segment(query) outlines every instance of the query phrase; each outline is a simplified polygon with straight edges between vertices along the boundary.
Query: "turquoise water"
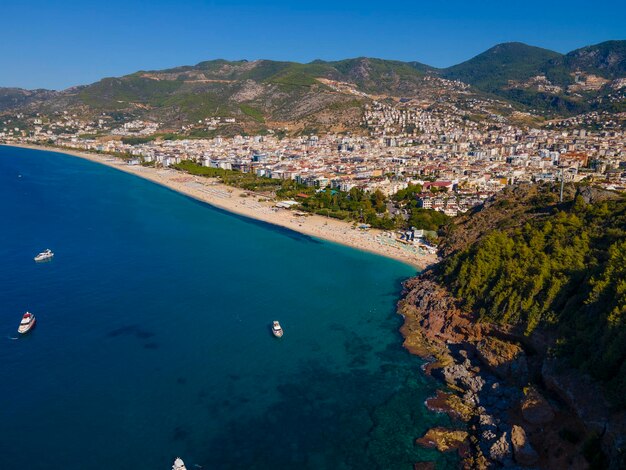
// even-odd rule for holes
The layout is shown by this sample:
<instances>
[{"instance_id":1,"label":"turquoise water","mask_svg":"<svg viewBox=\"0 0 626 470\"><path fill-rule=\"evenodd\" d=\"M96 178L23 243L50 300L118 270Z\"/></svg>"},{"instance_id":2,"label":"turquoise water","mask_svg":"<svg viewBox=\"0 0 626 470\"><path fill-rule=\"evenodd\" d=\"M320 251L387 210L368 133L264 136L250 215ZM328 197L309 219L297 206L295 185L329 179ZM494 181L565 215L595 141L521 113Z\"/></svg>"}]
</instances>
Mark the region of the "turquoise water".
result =
<instances>
[{"instance_id":1,"label":"turquoise water","mask_svg":"<svg viewBox=\"0 0 626 470\"><path fill-rule=\"evenodd\" d=\"M0 401L0 468L51 469L169 469L175 456L181 456L190 468L373 468L409 469L416 460L436 460L441 467L453 465L455 457L416 447L412 442L431 426L448 422L446 417L428 412L422 403L437 385L420 372L420 360L403 351L398 330L402 320L393 312L404 279L415 273L406 265L220 211L144 180L88 161L55 153L0 147ZM20 317L27 308L36 315L38 323L32 334L15 340ZM31 257L48 247L57 254L50 263L35 264ZM272 337L268 325L278 318L286 331L281 341Z\"/></svg>"}]
</instances>

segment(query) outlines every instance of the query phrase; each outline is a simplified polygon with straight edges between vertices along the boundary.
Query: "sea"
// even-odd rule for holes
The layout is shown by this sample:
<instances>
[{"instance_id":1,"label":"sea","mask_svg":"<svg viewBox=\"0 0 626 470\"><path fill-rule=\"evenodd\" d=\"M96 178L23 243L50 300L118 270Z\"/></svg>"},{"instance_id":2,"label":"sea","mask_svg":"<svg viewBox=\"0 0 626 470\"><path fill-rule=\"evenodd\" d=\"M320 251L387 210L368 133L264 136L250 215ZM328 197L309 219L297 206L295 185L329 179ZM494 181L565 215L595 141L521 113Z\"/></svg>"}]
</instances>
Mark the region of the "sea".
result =
<instances>
[{"instance_id":1,"label":"sea","mask_svg":"<svg viewBox=\"0 0 626 470\"><path fill-rule=\"evenodd\" d=\"M168 470L178 455L190 469L412 469L415 462L432 461L440 468L455 467L458 457L414 445L415 439L434 426L449 425L449 417L426 410L424 400L435 392L438 383L421 372L422 361L403 350L398 330L403 320L395 312L402 281L417 273L409 265L222 211L166 188L106 166L59 153L0 146L0 468L124 470ZM31 333L18 338L17 325L26 310L35 314L38 323ZM50 262L34 263L33 257L48 247L56 254ZM286 332L281 340L271 336L271 321L279 320Z\"/></svg>"}]
</instances>

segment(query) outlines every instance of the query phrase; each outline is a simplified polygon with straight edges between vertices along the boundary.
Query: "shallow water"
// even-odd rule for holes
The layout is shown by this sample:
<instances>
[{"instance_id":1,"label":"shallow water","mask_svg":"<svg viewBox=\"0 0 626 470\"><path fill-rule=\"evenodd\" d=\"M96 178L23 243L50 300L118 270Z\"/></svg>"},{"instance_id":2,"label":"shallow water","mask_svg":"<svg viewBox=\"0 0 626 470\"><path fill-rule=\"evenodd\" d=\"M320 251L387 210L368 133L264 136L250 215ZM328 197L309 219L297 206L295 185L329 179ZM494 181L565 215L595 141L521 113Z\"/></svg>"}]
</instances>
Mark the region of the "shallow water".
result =
<instances>
[{"instance_id":1,"label":"shallow water","mask_svg":"<svg viewBox=\"0 0 626 470\"><path fill-rule=\"evenodd\" d=\"M207 468L407 468L419 460L436 460L441 468L453 465L457 458L414 446L413 441L433 425L447 424L447 417L427 412L422 403L437 385L420 372L421 361L402 350L398 329L402 320L393 312L402 281L416 272L401 263L223 212L157 185L107 167L57 153L0 147L0 376L0 468L169 469L175 456L182 456L190 470L197 464ZM39 321L32 334L14 340L20 317L28 308ZM31 258L47 247L56 252L52 262L36 264ZM273 339L269 327L278 318L286 331L282 340Z\"/></svg>"}]
</instances>

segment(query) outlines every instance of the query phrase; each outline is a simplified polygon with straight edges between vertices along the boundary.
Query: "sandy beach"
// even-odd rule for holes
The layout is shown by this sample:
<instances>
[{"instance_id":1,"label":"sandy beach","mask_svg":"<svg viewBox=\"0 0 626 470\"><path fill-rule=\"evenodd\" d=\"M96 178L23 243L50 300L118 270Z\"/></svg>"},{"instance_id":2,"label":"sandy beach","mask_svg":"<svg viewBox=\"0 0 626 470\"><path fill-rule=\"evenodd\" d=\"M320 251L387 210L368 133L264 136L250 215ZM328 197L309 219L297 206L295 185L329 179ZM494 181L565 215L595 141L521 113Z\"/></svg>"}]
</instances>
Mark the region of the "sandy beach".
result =
<instances>
[{"instance_id":1,"label":"sandy beach","mask_svg":"<svg viewBox=\"0 0 626 470\"><path fill-rule=\"evenodd\" d=\"M38 150L53 151L85 159L123 171L151 181L221 209L283 227L311 236L341 244L398 260L411 265L421 270L437 261L437 256L419 253L416 247L403 245L381 231L372 229L365 231L355 229L351 223L315 215L297 216L293 211L285 209L276 209L272 201L263 201L264 197L239 189L221 184L216 179L195 176L173 169L161 169L127 164L114 156L41 146L16 144L11 146Z\"/></svg>"}]
</instances>

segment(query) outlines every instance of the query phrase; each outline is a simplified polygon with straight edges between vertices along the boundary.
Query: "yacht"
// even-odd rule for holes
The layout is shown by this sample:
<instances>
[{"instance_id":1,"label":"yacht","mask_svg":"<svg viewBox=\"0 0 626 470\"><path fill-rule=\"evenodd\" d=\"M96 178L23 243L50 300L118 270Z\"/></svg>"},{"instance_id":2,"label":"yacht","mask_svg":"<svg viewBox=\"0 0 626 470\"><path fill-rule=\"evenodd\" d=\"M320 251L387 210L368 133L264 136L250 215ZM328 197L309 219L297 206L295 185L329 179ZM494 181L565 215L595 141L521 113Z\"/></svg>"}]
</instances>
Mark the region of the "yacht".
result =
<instances>
[{"instance_id":1,"label":"yacht","mask_svg":"<svg viewBox=\"0 0 626 470\"><path fill-rule=\"evenodd\" d=\"M27 333L35 326L36 320L34 315L27 311L23 316L18 329L18 333L23 334Z\"/></svg>"},{"instance_id":2,"label":"yacht","mask_svg":"<svg viewBox=\"0 0 626 470\"><path fill-rule=\"evenodd\" d=\"M283 330L279 322L277 321L273 321L272 332L275 337L279 338L283 336Z\"/></svg>"},{"instance_id":3,"label":"yacht","mask_svg":"<svg viewBox=\"0 0 626 470\"><path fill-rule=\"evenodd\" d=\"M178 457L177 457L174 462L173 467L172 465L172 470L186 470L186 467L182 459Z\"/></svg>"},{"instance_id":4,"label":"yacht","mask_svg":"<svg viewBox=\"0 0 626 470\"><path fill-rule=\"evenodd\" d=\"M38 262L47 260L51 259L54 255L54 254L50 249L46 249L46 250L40 253L36 256L35 256L34 260Z\"/></svg>"}]
</instances>

